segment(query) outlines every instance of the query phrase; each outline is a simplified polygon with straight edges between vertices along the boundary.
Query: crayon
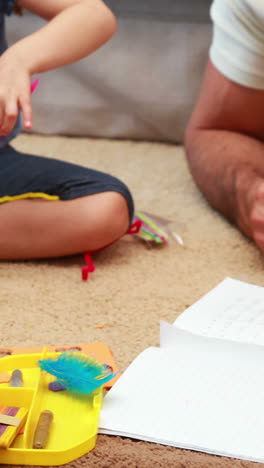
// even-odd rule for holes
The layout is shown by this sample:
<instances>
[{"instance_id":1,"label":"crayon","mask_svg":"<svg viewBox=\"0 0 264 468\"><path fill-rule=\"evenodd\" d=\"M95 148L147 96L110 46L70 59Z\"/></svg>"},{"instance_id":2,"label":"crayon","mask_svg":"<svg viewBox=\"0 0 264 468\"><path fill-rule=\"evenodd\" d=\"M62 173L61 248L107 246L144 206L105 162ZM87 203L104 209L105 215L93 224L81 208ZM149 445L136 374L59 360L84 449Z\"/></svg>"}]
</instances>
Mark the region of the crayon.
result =
<instances>
[{"instance_id":1,"label":"crayon","mask_svg":"<svg viewBox=\"0 0 264 468\"><path fill-rule=\"evenodd\" d=\"M48 441L49 434L50 430L50 428L53 418L53 414L52 412L48 410L44 410L40 415L37 426L35 431L33 443L33 448L38 449L43 449L45 448Z\"/></svg>"},{"instance_id":2,"label":"crayon","mask_svg":"<svg viewBox=\"0 0 264 468\"><path fill-rule=\"evenodd\" d=\"M12 372L12 373L10 381L9 386L14 387L23 387L23 376L21 370L17 369Z\"/></svg>"}]
</instances>

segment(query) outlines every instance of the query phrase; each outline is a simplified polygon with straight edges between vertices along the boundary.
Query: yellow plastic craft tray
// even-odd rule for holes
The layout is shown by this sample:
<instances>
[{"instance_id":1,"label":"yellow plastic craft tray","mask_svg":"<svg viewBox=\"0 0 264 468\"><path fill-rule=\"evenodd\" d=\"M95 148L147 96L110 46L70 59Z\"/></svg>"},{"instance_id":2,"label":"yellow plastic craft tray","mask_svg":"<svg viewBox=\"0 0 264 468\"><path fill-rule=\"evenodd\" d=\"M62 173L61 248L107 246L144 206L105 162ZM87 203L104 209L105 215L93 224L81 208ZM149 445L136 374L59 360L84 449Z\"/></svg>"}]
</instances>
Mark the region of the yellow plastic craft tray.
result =
<instances>
[{"instance_id":1,"label":"yellow plastic craft tray","mask_svg":"<svg viewBox=\"0 0 264 468\"><path fill-rule=\"evenodd\" d=\"M103 389L99 389L89 395L78 395L67 391L53 392L48 389L48 384L55 378L39 370L38 361L43 358L43 353L37 354L25 354L8 356L0 359L0 372L11 372L16 369L20 369L23 374L24 386L20 388L10 387L5 383L0 384L0 405L25 407L29 410L23 434L17 436L9 449L0 449L0 464L41 465L59 465L67 463L83 455L94 448L96 441L100 409L102 404ZM54 417L46 449L32 449L34 433L40 413L44 410L52 410ZM59 353L45 353L47 358L58 356Z\"/></svg>"}]
</instances>

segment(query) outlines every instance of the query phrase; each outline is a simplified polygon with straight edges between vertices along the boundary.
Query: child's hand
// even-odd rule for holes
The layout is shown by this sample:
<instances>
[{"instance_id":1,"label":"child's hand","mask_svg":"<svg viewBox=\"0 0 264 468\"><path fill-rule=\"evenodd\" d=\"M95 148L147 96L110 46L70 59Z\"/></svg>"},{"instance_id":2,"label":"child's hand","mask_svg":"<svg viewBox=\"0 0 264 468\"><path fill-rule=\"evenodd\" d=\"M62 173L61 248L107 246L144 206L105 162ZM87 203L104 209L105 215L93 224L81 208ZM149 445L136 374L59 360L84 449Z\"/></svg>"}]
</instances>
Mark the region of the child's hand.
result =
<instances>
[{"instance_id":1,"label":"child's hand","mask_svg":"<svg viewBox=\"0 0 264 468\"><path fill-rule=\"evenodd\" d=\"M24 128L28 129L32 128L32 114L30 88L30 75L18 59L12 53L12 49L8 49L0 58L0 135L3 136L8 135L14 127L18 116L19 111L21 108Z\"/></svg>"}]
</instances>

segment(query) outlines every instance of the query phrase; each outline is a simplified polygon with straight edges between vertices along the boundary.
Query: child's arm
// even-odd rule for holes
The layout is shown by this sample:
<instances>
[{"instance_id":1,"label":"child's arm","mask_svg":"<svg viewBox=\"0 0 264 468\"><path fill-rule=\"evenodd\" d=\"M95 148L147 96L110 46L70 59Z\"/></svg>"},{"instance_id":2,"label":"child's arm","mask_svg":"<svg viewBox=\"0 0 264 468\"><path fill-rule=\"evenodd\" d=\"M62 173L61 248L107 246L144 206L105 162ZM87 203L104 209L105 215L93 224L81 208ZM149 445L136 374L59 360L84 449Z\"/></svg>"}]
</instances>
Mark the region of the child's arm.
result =
<instances>
[{"instance_id":1,"label":"child's arm","mask_svg":"<svg viewBox=\"0 0 264 468\"><path fill-rule=\"evenodd\" d=\"M32 114L30 98L30 80L32 74L47 71L76 61L92 53L114 34L116 27L115 19L112 13L101 0L21 0L19 4L46 18L52 18L44 27L19 41L7 50L0 58L0 135L8 134L13 127L16 120L19 106L21 107L23 116L24 125L27 129L32 127Z\"/></svg>"},{"instance_id":2,"label":"child's arm","mask_svg":"<svg viewBox=\"0 0 264 468\"><path fill-rule=\"evenodd\" d=\"M49 20L60 13L64 9L75 4L79 3L80 0L48 0L44 1L34 0L17 0L16 5L23 10L26 9L39 16L45 18L43 19ZM96 1L90 0L90 3L96 4Z\"/></svg>"}]
</instances>

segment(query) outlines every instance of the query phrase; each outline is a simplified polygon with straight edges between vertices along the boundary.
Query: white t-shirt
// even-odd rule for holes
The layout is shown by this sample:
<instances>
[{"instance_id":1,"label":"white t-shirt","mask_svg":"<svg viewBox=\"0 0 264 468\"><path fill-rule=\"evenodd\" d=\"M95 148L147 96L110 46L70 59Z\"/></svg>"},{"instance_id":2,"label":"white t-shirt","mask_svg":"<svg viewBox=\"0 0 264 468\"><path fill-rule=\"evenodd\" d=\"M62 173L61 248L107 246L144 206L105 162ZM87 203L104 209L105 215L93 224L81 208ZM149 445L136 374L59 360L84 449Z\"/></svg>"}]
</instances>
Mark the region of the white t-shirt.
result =
<instances>
[{"instance_id":1,"label":"white t-shirt","mask_svg":"<svg viewBox=\"0 0 264 468\"><path fill-rule=\"evenodd\" d=\"M264 19L264 4L263 0L246 0L248 1L244 3L247 3L248 5L252 10L255 14L260 16L260 18Z\"/></svg>"},{"instance_id":2,"label":"white t-shirt","mask_svg":"<svg viewBox=\"0 0 264 468\"><path fill-rule=\"evenodd\" d=\"M258 89L264 89L264 0L214 0L211 9L211 17L214 23L213 40L210 50L210 57L213 63L219 71L230 79L242 85Z\"/></svg>"}]
</instances>

